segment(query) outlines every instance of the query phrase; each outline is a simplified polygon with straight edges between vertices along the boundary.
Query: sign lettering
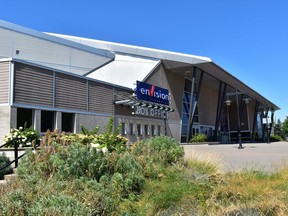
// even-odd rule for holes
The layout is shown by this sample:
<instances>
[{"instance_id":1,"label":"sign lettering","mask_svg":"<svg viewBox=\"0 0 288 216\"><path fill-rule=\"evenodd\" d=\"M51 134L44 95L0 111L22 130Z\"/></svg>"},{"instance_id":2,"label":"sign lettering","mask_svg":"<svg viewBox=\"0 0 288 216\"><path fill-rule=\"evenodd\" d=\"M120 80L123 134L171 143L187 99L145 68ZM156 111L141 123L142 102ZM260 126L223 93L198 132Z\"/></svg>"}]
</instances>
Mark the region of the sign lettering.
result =
<instances>
[{"instance_id":1,"label":"sign lettering","mask_svg":"<svg viewBox=\"0 0 288 216\"><path fill-rule=\"evenodd\" d=\"M133 114L139 115L151 117L160 118L167 118L168 116L168 112L164 110L162 110L151 108L139 106L135 106L135 113Z\"/></svg>"},{"instance_id":2,"label":"sign lettering","mask_svg":"<svg viewBox=\"0 0 288 216\"><path fill-rule=\"evenodd\" d=\"M169 93L167 89L162 88L146 83L138 81L137 82L137 86L136 93L137 99L142 100L148 101L161 104L169 105Z\"/></svg>"}]
</instances>

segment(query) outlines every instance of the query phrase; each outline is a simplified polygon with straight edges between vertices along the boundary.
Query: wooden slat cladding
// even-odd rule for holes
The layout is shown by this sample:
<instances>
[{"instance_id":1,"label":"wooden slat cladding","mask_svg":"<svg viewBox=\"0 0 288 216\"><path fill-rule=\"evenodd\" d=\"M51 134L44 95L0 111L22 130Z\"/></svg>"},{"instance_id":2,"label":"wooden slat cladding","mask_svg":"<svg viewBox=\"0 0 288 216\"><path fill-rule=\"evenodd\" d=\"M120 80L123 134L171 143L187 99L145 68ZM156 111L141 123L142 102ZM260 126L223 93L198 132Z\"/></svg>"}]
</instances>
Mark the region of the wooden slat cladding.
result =
<instances>
[{"instance_id":1,"label":"wooden slat cladding","mask_svg":"<svg viewBox=\"0 0 288 216\"><path fill-rule=\"evenodd\" d=\"M56 107L60 108L64 108L82 110L87 110L87 88L86 79L83 79L76 77L71 76L64 74L57 73L56 78L56 104L55 102Z\"/></svg>"},{"instance_id":2,"label":"wooden slat cladding","mask_svg":"<svg viewBox=\"0 0 288 216\"><path fill-rule=\"evenodd\" d=\"M128 97L132 95L133 93L133 91L131 90L126 90L118 88L115 88L115 95L118 96Z\"/></svg>"},{"instance_id":3,"label":"wooden slat cladding","mask_svg":"<svg viewBox=\"0 0 288 216\"><path fill-rule=\"evenodd\" d=\"M15 63L14 69L15 67L14 90L14 102L19 103L30 104L44 106L53 106L53 71L20 63Z\"/></svg>"},{"instance_id":4,"label":"wooden slat cladding","mask_svg":"<svg viewBox=\"0 0 288 216\"><path fill-rule=\"evenodd\" d=\"M9 101L9 82L10 66L10 62L0 62L0 103L8 103Z\"/></svg>"},{"instance_id":5,"label":"wooden slat cladding","mask_svg":"<svg viewBox=\"0 0 288 216\"><path fill-rule=\"evenodd\" d=\"M90 81L89 82L89 111L96 112L100 112L104 113L113 114L114 111L113 110L114 105L113 104L113 88L102 84Z\"/></svg>"}]
</instances>

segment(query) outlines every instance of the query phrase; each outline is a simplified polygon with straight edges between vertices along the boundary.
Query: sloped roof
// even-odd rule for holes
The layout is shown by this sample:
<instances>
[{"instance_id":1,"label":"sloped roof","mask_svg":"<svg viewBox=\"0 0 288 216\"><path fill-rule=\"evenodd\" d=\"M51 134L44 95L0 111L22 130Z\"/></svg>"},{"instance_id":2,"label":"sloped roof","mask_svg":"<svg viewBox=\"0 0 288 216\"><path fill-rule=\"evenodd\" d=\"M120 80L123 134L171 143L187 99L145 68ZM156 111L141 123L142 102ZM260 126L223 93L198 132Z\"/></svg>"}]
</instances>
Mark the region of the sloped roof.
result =
<instances>
[{"instance_id":1,"label":"sloped roof","mask_svg":"<svg viewBox=\"0 0 288 216\"><path fill-rule=\"evenodd\" d=\"M58 34L50 33L46 33L48 34L63 38L69 40L85 45L93 47L100 49L106 50L117 53L123 53L132 55L139 56L164 60L169 60L177 62L181 62L186 63L195 64L207 62L211 62L212 60L210 58L201 56L186 54L181 53L162 50L143 47L123 44L117 43L98 40L92 39L73 36Z\"/></svg>"},{"instance_id":2,"label":"sloped roof","mask_svg":"<svg viewBox=\"0 0 288 216\"><path fill-rule=\"evenodd\" d=\"M160 60L141 58L133 56L120 54L116 54L114 61L98 69L87 74L87 77L92 78L103 81L113 83L117 85L121 85L133 89L135 88L135 80L142 80L161 62Z\"/></svg>"},{"instance_id":3,"label":"sloped roof","mask_svg":"<svg viewBox=\"0 0 288 216\"><path fill-rule=\"evenodd\" d=\"M226 83L233 88L237 85L240 90L252 98L258 101L272 110L276 110L280 109L279 107L242 82L212 61L211 58L199 56L180 53L161 50L142 47L122 44L92 39L78 37L58 34L49 33L49 34L82 44L100 49L107 50L115 53L115 60L108 64L91 72L88 76L94 78L108 82L110 82L127 87L131 88L136 80L142 80L149 75L155 66L161 61L162 61L166 68L172 70L176 73L183 73L186 69L191 70L193 65L201 69L213 77Z\"/></svg>"}]
</instances>

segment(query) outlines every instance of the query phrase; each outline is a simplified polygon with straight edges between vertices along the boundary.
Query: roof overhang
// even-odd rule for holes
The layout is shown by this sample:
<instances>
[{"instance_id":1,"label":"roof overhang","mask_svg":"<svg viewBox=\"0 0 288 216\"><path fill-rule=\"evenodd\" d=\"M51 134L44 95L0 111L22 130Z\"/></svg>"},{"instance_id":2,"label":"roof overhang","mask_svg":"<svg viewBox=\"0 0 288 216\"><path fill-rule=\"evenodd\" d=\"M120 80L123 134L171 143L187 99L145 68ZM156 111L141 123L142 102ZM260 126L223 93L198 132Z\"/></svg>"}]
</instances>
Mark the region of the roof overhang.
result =
<instances>
[{"instance_id":1,"label":"roof overhang","mask_svg":"<svg viewBox=\"0 0 288 216\"><path fill-rule=\"evenodd\" d=\"M279 110L280 108L276 105L258 93L235 77L219 66L210 59L211 58L199 56L168 51L148 48L104 41L97 40L66 35L54 34L49 33L52 35L76 42L82 44L100 49L106 50L120 54L129 55L142 58L153 58L156 60L161 60L167 69L184 76L186 72L192 71L192 67L195 66L218 80L223 82L227 84L233 88L237 85L237 87L240 91L256 101L267 107L271 110ZM147 79L148 73L146 77Z\"/></svg>"},{"instance_id":2,"label":"roof overhang","mask_svg":"<svg viewBox=\"0 0 288 216\"><path fill-rule=\"evenodd\" d=\"M185 76L189 73L191 74L191 73L193 69L191 69L195 66L207 74L216 79L223 82L235 89L237 85L238 92L239 91L248 96L252 99L259 102L259 103L268 108L275 111L280 109L279 107L264 97L254 90L232 75L215 63L211 61L212 62L208 62L193 64L185 63L170 61L172 60L164 60L163 63L167 69L175 73Z\"/></svg>"}]
</instances>

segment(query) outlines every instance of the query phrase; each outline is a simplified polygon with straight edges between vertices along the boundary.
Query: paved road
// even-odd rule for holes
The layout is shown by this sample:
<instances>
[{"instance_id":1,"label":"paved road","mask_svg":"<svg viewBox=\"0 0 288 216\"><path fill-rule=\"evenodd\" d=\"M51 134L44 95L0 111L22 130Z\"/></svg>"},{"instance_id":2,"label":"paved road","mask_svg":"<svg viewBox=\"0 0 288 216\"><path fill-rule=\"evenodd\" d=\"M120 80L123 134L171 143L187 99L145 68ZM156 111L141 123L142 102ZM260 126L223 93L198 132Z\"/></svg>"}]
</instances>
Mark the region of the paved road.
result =
<instances>
[{"instance_id":1,"label":"paved road","mask_svg":"<svg viewBox=\"0 0 288 216\"><path fill-rule=\"evenodd\" d=\"M234 144L210 145L206 144L200 145L183 145L185 152L185 159L191 158L196 152L196 155L200 153L202 155L204 152L204 157L211 158L211 157L218 158L218 162L220 167L223 171L235 171L243 169L252 169L267 171L272 172L288 164L288 142L276 142L271 144L263 143L253 143L243 144L244 149L238 149L238 144Z\"/></svg>"}]
</instances>

